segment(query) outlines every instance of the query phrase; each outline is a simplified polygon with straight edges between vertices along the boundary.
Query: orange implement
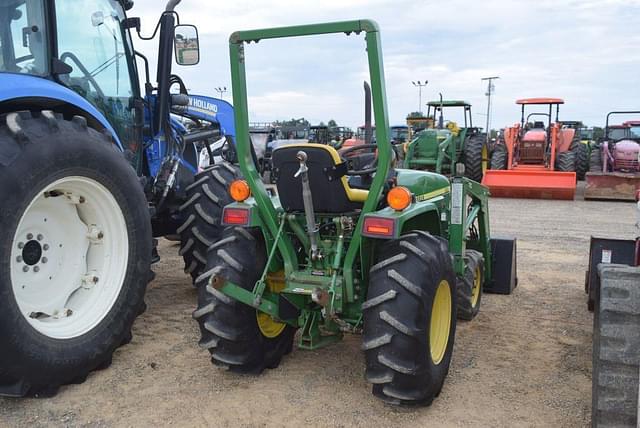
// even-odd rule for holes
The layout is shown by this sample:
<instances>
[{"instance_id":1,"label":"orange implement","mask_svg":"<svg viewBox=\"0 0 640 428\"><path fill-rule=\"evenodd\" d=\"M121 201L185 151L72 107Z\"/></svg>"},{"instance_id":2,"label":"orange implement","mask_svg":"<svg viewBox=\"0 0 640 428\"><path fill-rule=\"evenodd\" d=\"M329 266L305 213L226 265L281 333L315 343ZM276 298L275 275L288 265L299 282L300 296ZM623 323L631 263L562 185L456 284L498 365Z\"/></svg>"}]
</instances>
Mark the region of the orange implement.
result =
<instances>
[{"instance_id":1,"label":"orange implement","mask_svg":"<svg viewBox=\"0 0 640 428\"><path fill-rule=\"evenodd\" d=\"M640 191L640 173L633 173L611 172L607 173L593 172L586 173L585 199L600 199L619 200L636 201L636 192Z\"/></svg>"},{"instance_id":2,"label":"orange implement","mask_svg":"<svg viewBox=\"0 0 640 428\"><path fill-rule=\"evenodd\" d=\"M497 197L518 198L551 199L573 200L576 188L576 172L565 172L551 171L541 166L518 166L508 170L487 170L481 183L489 188L491 196Z\"/></svg>"}]
</instances>

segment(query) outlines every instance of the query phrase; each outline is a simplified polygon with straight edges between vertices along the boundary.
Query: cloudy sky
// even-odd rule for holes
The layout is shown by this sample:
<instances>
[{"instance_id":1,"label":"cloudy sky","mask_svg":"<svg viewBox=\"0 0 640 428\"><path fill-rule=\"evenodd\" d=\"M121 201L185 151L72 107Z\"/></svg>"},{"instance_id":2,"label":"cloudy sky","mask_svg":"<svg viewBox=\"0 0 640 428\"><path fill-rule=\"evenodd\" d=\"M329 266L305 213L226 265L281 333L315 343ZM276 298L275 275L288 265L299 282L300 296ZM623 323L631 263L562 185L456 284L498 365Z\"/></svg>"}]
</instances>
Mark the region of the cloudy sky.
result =
<instances>
[{"instance_id":1,"label":"cloudy sky","mask_svg":"<svg viewBox=\"0 0 640 428\"><path fill-rule=\"evenodd\" d=\"M519 120L519 108L513 103L516 98L547 96L564 98L566 103L561 109L561 120L581 120L590 125L602 125L606 111L640 109L640 0L535 0L529 1L477 0L330 0L318 1L282 0L237 0L231 1L183 0L177 9L183 22L197 25L200 33L201 61L197 67L175 67L193 93L216 95L215 87L230 87L228 35L236 30L362 18L375 19L381 27L390 119L391 124L403 123L407 113L418 108L418 90L411 84L411 80L429 80L421 101L436 99L440 91L446 99L466 99L474 105L473 121L484 127L486 106L486 84L479 79L485 76L500 76L495 85L492 127L499 128ZM368 76L363 37L338 35L264 41L246 48L251 119L259 122L303 116L315 123L333 118L340 124L358 126L364 121L362 81ZM142 17L144 34L150 33L159 15L161 0L137 0L129 15ZM154 44L141 42L136 47L153 58Z\"/></svg>"}]
</instances>

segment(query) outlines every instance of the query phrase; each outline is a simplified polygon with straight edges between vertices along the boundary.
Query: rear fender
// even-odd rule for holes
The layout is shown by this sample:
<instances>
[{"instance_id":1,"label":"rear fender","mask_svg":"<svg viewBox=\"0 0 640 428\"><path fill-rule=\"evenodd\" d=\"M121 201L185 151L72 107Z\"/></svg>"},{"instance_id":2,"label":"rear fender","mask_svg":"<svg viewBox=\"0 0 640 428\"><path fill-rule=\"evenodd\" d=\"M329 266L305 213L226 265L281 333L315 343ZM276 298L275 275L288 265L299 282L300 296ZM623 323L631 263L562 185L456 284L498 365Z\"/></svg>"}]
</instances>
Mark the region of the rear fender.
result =
<instances>
[{"instance_id":1,"label":"rear fender","mask_svg":"<svg viewBox=\"0 0 640 428\"><path fill-rule=\"evenodd\" d=\"M234 227L258 229L262 233L267 250L268 252L275 243L275 237L272 237L267 226L260 215L255 199L250 198L246 201L242 202L234 202L225 206L223 210L232 209L244 209L249 211L249 222L245 225L233 225L224 223L224 210L221 223L224 227ZM280 257L274 257L269 271L277 271L283 268L283 265ZM271 199L275 204L275 199Z\"/></svg>"},{"instance_id":2,"label":"rear fender","mask_svg":"<svg viewBox=\"0 0 640 428\"><path fill-rule=\"evenodd\" d=\"M575 134L575 129L566 128L568 129L562 129L559 131L559 135L557 147L557 152L564 152L570 150Z\"/></svg>"},{"instance_id":3,"label":"rear fender","mask_svg":"<svg viewBox=\"0 0 640 428\"><path fill-rule=\"evenodd\" d=\"M440 214L445 199L443 195L426 202L421 202L415 203L403 211L396 211L389 207L365 215L364 227L367 218L377 218L390 219L394 221L393 235L384 236L372 235L363 230L362 235L368 238L385 240L396 239L403 234L413 230L419 230L427 232L437 236L442 236L442 226Z\"/></svg>"},{"instance_id":4,"label":"rear fender","mask_svg":"<svg viewBox=\"0 0 640 428\"><path fill-rule=\"evenodd\" d=\"M508 156L507 165L507 169L511 169L513 165L515 149L517 145L520 129L520 125L518 124L513 125L515 126L505 129L504 134L504 142L507 149Z\"/></svg>"},{"instance_id":5,"label":"rear fender","mask_svg":"<svg viewBox=\"0 0 640 428\"><path fill-rule=\"evenodd\" d=\"M116 132L104 115L85 99L70 89L58 83L44 78L28 75L9 73L0 73L0 113L4 112L22 110L40 110L49 109L63 114L67 116L80 115L86 118L90 127L99 130L105 129L110 133L119 149L123 151L123 146Z\"/></svg>"}]
</instances>

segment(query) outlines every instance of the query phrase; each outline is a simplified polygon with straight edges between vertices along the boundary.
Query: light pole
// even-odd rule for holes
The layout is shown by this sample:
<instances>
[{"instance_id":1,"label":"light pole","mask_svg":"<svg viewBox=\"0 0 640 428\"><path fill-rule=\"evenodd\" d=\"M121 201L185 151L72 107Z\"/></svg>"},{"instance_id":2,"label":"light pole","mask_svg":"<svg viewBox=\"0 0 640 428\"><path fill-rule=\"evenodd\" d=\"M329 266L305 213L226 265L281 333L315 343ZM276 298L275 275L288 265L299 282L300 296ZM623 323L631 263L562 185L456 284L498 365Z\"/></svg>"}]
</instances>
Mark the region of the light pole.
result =
<instances>
[{"instance_id":1,"label":"light pole","mask_svg":"<svg viewBox=\"0 0 640 428\"><path fill-rule=\"evenodd\" d=\"M220 99L223 99L223 94L228 91L226 86L221 86L223 87L218 87L214 88L219 94L220 95Z\"/></svg>"},{"instance_id":2,"label":"light pole","mask_svg":"<svg viewBox=\"0 0 640 428\"><path fill-rule=\"evenodd\" d=\"M499 75L490 77L481 78L481 81L488 81L487 91L485 94L487 97L487 102L486 125L486 133L487 135L486 140L488 144L490 141L490 124L491 102L491 96L495 87L492 82L494 79L499 79Z\"/></svg>"},{"instance_id":3,"label":"light pole","mask_svg":"<svg viewBox=\"0 0 640 428\"><path fill-rule=\"evenodd\" d=\"M412 81L412 84L419 89L419 106L417 111L420 112L421 112L421 108L422 104L421 99L422 87L424 87L428 84L428 80L424 80L424 82L422 82L419 80L417 81Z\"/></svg>"}]
</instances>

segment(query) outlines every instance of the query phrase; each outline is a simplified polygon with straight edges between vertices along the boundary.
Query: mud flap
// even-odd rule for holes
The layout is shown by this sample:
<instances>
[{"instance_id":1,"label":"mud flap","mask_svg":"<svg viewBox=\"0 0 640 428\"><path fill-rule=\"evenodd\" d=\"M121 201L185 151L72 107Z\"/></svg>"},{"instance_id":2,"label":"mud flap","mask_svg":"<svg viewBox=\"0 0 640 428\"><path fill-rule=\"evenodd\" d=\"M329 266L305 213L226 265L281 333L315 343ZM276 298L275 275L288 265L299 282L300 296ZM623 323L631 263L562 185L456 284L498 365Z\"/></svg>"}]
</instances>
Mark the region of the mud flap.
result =
<instances>
[{"instance_id":1,"label":"mud flap","mask_svg":"<svg viewBox=\"0 0 640 428\"><path fill-rule=\"evenodd\" d=\"M518 284L517 271L517 262L516 239L509 237L500 237L491 239L492 256L493 260L492 267L493 278L484 287L484 292L496 294L511 294Z\"/></svg>"}]
</instances>

